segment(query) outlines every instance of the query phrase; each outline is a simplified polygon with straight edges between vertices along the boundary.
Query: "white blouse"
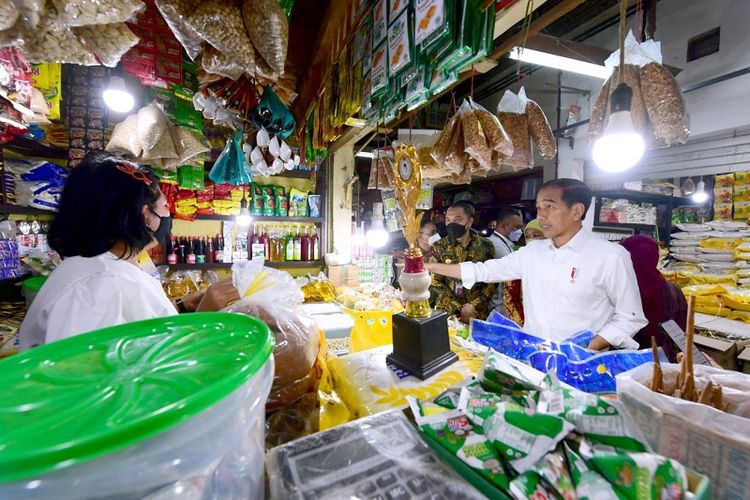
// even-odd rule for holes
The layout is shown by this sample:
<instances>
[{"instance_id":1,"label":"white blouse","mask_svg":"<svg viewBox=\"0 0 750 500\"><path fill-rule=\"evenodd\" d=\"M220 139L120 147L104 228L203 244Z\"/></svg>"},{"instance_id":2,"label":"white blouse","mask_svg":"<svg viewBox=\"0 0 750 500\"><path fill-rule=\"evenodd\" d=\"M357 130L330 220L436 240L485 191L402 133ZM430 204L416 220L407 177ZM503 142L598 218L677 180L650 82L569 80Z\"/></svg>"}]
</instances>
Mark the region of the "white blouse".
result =
<instances>
[{"instance_id":1,"label":"white blouse","mask_svg":"<svg viewBox=\"0 0 750 500\"><path fill-rule=\"evenodd\" d=\"M50 275L33 302L22 324L19 332L21 348L25 349L93 330L135 321L175 315L177 311L156 279L129 262L119 259L110 252L92 258L78 257L67 258Z\"/></svg>"}]
</instances>

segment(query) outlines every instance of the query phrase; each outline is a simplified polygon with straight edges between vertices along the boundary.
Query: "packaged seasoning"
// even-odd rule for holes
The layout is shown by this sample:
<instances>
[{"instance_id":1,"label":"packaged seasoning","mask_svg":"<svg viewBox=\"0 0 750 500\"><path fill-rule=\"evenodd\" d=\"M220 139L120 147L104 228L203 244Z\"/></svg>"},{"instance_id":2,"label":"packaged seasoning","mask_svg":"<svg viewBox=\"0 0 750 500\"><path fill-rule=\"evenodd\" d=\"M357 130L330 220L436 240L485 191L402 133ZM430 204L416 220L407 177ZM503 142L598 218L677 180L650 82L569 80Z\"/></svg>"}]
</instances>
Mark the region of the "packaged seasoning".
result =
<instances>
[{"instance_id":1,"label":"packaged seasoning","mask_svg":"<svg viewBox=\"0 0 750 500\"><path fill-rule=\"evenodd\" d=\"M480 380L483 388L490 391L499 393L508 391L539 390L541 386L544 375L523 363L497 352L493 350L489 350L486 355L480 373Z\"/></svg>"},{"instance_id":2,"label":"packaged seasoning","mask_svg":"<svg viewBox=\"0 0 750 500\"><path fill-rule=\"evenodd\" d=\"M276 199L273 186L262 186L263 212L263 216L274 216L276 213Z\"/></svg>"},{"instance_id":3,"label":"packaged seasoning","mask_svg":"<svg viewBox=\"0 0 750 500\"><path fill-rule=\"evenodd\" d=\"M289 202L287 197L285 188L282 186L272 186L274 194L275 202L275 211L274 215L277 216L286 217L288 214Z\"/></svg>"},{"instance_id":4,"label":"packaged seasoning","mask_svg":"<svg viewBox=\"0 0 750 500\"><path fill-rule=\"evenodd\" d=\"M483 428L486 435L503 456L517 472L522 473L528 470L546 454L553 449L573 430L574 426L560 417L539 413L533 413L526 411L518 411L519 406L514 404L500 403L496 412L484 422Z\"/></svg>"},{"instance_id":5,"label":"packaged seasoning","mask_svg":"<svg viewBox=\"0 0 750 500\"><path fill-rule=\"evenodd\" d=\"M387 10L386 8L388 0L377 0L372 11L372 40L373 46L378 45L386 39L387 35Z\"/></svg>"},{"instance_id":6,"label":"packaged seasoning","mask_svg":"<svg viewBox=\"0 0 750 500\"><path fill-rule=\"evenodd\" d=\"M389 0L389 8L388 17L390 24L395 19L408 7L410 0Z\"/></svg>"},{"instance_id":7,"label":"packaged seasoning","mask_svg":"<svg viewBox=\"0 0 750 500\"><path fill-rule=\"evenodd\" d=\"M412 412L416 410L415 417L422 431L494 485L503 490L508 490L510 483L504 470L502 460L487 438L474 428L466 416L455 410L447 410L431 416L422 416L417 408L412 404ZM414 398L409 398L411 403Z\"/></svg>"},{"instance_id":8,"label":"packaged seasoning","mask_svg":"<svg viewBox=\"0 0 750 500\"><path fill-rule=\"evenodd\" d=\"M483 425L485 421L497 412L500 404L507 401L500 396L490 392L484 391L479 384L472 384L472 385L461 389L460 396L457 407L462 412L475 424L479 426ZM519 406L518 410L522 410Z\"/></svg>"},{"instance_id":9,"label":"packaged seasoning","mask_svg":"<svg viewBox=\"0 0 750 500\"><path fill-rule=\"evenodd\" d=\"M437 39L434 35L441 35L447 24L446 9L445 0L416 0L415 17L415 44L421 45L425 48L429 47L429 42Z\"/></svg>"},{"instance_id":10,"label":"packaged seasoning","mask_svg":"<svg viewBox=\"0 0 750 500\"><path fill-rule=\"evenodd\" d=\"M388 59L387 55L388 49L386 41L381 42L378 46L374 46L371 63L371 97L379 97L384 94L388 87Z\"/></svg>"},{"instance_id":11,"label":"packaged seasoning","mask_svg":"<svg viewBox=\"0 0 750 500\"><path fill-rule=\"evenodd\" d=\"M687 490L687 474L683 465L676 461L657 455L646 453L623 454L605 453L595 453L589 461L615 488L617 493L627 499L638 499L649 498L654 500L661 499L682 499Z\"/></svg>"},{"instance_id":12,"label":"packaged seasoning","mask_svg":"<svg viewBox=\"0 0 750 500\"><path fill-rule=\"evenodd\" d=\"M511 481L509 487L511 494L515 499L554 500L557 498L554 492L549 489L545 483L541 475L537 472L533 470L528 470Z\"/></svg>"},{"instance_id":13,"label":"packaged seasoning","mask_svg":"<svg viewBox=\"0 0 750 500\"><path fill-rule=\"evenodd\" d=\"M294 216L299 217L304 217L308 216L307 198L307 194L295 188L290 190L289 204L290 206L290 216L292 216L292 209L294 212Z\"/></svg>"},{"instance_id":14,"label":"packaged seasoning","mask_svg":"<svg viewBox=\"0 0 750 500\"><path fill-rule=\"evenodd\" d=\"M391 79L395 82L395 76L402 70L411 64L413 57L413 48L411 28L409 21L409 12L406 11L393 21L389 28L388 33L389 74Z\"/></svg>"},{"instance_id":15,"label":"packaged seasoning","mask_svg":"<svg viewBox=\"0 0 750 500\"><path fill-rule=\"evenodd\" d=\"M535 468L542 478L546 480L548 486L552 488L557 494L558 498L569 499L573 499L577 498L577 494L571 478L571 474L566 463L566 459L562 445L559 445L556 450L545 455L540 462L536 464Z\"/></svg>"}]
</instances>

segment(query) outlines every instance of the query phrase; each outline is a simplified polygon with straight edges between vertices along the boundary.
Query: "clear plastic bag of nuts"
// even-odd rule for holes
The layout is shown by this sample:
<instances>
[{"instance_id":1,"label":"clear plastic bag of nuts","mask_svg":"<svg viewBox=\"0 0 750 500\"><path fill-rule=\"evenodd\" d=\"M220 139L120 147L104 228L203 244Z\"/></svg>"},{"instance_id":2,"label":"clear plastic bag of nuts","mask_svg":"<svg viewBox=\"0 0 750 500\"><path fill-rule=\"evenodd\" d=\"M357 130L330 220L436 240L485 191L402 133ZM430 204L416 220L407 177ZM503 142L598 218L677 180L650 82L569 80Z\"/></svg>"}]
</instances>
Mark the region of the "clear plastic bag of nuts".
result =
<instances>
[{"instance_id":1,"label":"clear plastic bag of nuts","mask_svg":"<svg viewBox=\"0 0 750 500\"><path fill-rule=\"evenodd\" d=\"M647 64L640 69L640 80L642 93L649 119L657 136L671 143L683 143L687 141L689 134L689 117L686 111L681 91L670 71L662 65L654 62Z\"/></svg>"},{"instance_id":2,"label":"clear plastic bag of nuts","mask_svg":"<svg viewBox=\"0 0 750 500\"><path fill-rule=\"evenodd\" d=\"M58 22L56 9L50 4L40 19L36 29L30 30L22 30L23 44L20 48L30 62L39 63L52 63L56 62L86 65L96 65L97 61L93 53L86 49L70 28L64 27ZM19 28L14 26L14 30Z\"/></svg>"},{"instance_id":3,"label":"clear plastic bag of nuts","mask_svg":"<svg viewBox=\"0 0 750 500\"><path fill-rule=\"evenodd\" d=\"M85 47L96 55L102 65L112 68L116 66L124 54L139 42L139 38L129 29L125 23L114 23L92 26L87 26L78 28L74 28L74 32Z\"/></svg>"},{"instance_id":4,"label":"clear plastic bag of nuts","mask_svg":"<svg viewBox=\"0 0 750 500\"><path fill-rule=\"evenodd\" d=\"M203 40L197 31L188 21L188 14L193 13L202 0L155 0L157 8L162 16L169 26L172 32L183 47L191 60L195 60L201 52L204 44Z\"/></svg>"},{"instance_id":5,"label":"clear plastic bag of nuts","mask_svg":"<svg viewBox=\"0 0 750 500\"><path fill-rule=\"evenodd\" d=\"M502 161L502 164L509 165L515 170L533 167L533 157L531 147L531 137L529 131L529 121L525 111L527 102L525 91L522 87L517 95L507 89L498 105L497 116L503 127L511 139L513 146L513 154L508 158Z\"/></svg>"},{"instance_id":6,"label":"clear plastic bag of nuts","mask_svg":"<svg viewBox=\"0 0 750 500\"><path fill-rule=\"evenodd\" d=\"M260 57L276 75L281 75L284 71L284 65L286 60L289 32L288 21L284 12L277 0L242 0L242 15L251 41Z\"/></svg>"},{"instance_id":7,"label":"clear plastic bag of nuts","mask_svg":"<svg viewBox=\"0 0 750 500\"><path fill-rule=\"evenodd\" d=\"M209 46L204 49L201 55L201 66L207 73L219 75L229 78L233 80L237 80L241 77L245 70L231 59L213 47Z\"/></svg>"},{"instance_id":8,"label":"clear plastic bag of nuts","mask_svg":"<svg viewBox=\"0 0 750 500\"><path fill-rule=\"evenodd\" d=\"M58 20L62 24L69 27L118 23L130 20L145 10L145 4L138 0L51 0L58 12L59 16Z\"/></svg>"}]
</instances>

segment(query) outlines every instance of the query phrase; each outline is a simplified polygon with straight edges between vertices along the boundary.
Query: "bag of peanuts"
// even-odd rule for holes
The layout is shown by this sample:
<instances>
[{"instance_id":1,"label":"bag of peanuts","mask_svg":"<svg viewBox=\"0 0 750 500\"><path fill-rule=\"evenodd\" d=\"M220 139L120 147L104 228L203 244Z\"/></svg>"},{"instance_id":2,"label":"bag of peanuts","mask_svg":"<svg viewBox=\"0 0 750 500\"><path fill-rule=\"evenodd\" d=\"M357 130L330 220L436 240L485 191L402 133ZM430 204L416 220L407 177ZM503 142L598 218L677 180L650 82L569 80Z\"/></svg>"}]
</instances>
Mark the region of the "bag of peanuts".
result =
<instances>
[{"instance_id":1,"label":"bag of peanuts","mask_svg":"<svg viewBox=\"0 0 750 500\"><path fill-rule=\"evenodd\" d=\"M611 76L604 84L592 109L588 132L588 140L592 144L603 135L609 120L610 108L610 97L621 81L620 75L622 71L622 79L632 90L631 114L634 127L643 137L647 146L658 147L666 144L686 142L689 134L689 119L681 92L669 70L663 66L660 42L649 40L639 44L631 32L626 37L624 45L624 67L619 69L619 50L613 52L604 64L613 70Z\"/></svg>"},{"instance_id":2,"label":"bag of peanuts","mask_svg":"<svg viewBox=\"0 0 750 500\"><path fill-rule=\"evenodd\" d=\"M498 104L497 113L498 118L513 143L513 152L511 156L500 160L492 167L498 171L502 164L509 165L515 170L533 167L533 157L531 147L531 137L529 131L529 120L526 114L526 107L528 100L525 93L525 89L521 88L518 95L507 89Z\"/></svg>"}]
</instances>

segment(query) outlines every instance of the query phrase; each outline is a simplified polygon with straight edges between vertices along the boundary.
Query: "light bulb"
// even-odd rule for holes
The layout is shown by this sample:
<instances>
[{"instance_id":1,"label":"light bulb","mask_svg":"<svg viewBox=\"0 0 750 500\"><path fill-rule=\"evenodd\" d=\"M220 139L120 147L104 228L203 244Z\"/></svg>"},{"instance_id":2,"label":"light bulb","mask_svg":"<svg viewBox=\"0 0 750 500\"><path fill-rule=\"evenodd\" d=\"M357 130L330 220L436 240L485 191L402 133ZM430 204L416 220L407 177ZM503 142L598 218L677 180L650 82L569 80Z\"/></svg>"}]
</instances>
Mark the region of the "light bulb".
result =
<instances>
[{"instance_id":1,"label":"light bulb","mask_svg":"<svg viewBox=\"0 0 750 500\"><path fill-rule=\"evenodd\" d=\"M603 170L611 172L621 172L634 166L642 157L645 150L645 144L643 139L633 127L631 111L632 91L626 84L620 84L611 95L610 108L612 112L609 118L609 122L603 135L595 143L593 149L593 159L597 166Z\"/></svg>"},{"instance_id":2,"label":"light bulb","mask_svg":"<svg viewBox=\"0 0 750 500\"><path fill-rule=\"evenodd\" d=\"M692 196L692 200L697 203L702 203L708 200L708 195L705 190L705 182L701 180L698 184L696 190Z\"/></svg>"},{"instance_id":3,"label":"light bulb","mask_svg":"<svg viewBox=\"0 0 750 500\"><path fill-rule=\"evenodd\" d=\"M108 87L103 92L103 99L106 105L112 110L119 113L124 113L129 111L134 107L135 101L133 95L128 91L123 77L111 76Z\"/></svg>"},{"instance_id":4,"label":"light bulb","mask_svg":"<svg viewBox=\"0 0 750 500\"><path fill-rule=\"evenodd\" d=\"M245 227L249 226L252 220L251 216L247 207L247 201L244 197L241 201L240 210L240 214L236 216L235 220L239 227Z\"/></svg>"}]
</instances>

